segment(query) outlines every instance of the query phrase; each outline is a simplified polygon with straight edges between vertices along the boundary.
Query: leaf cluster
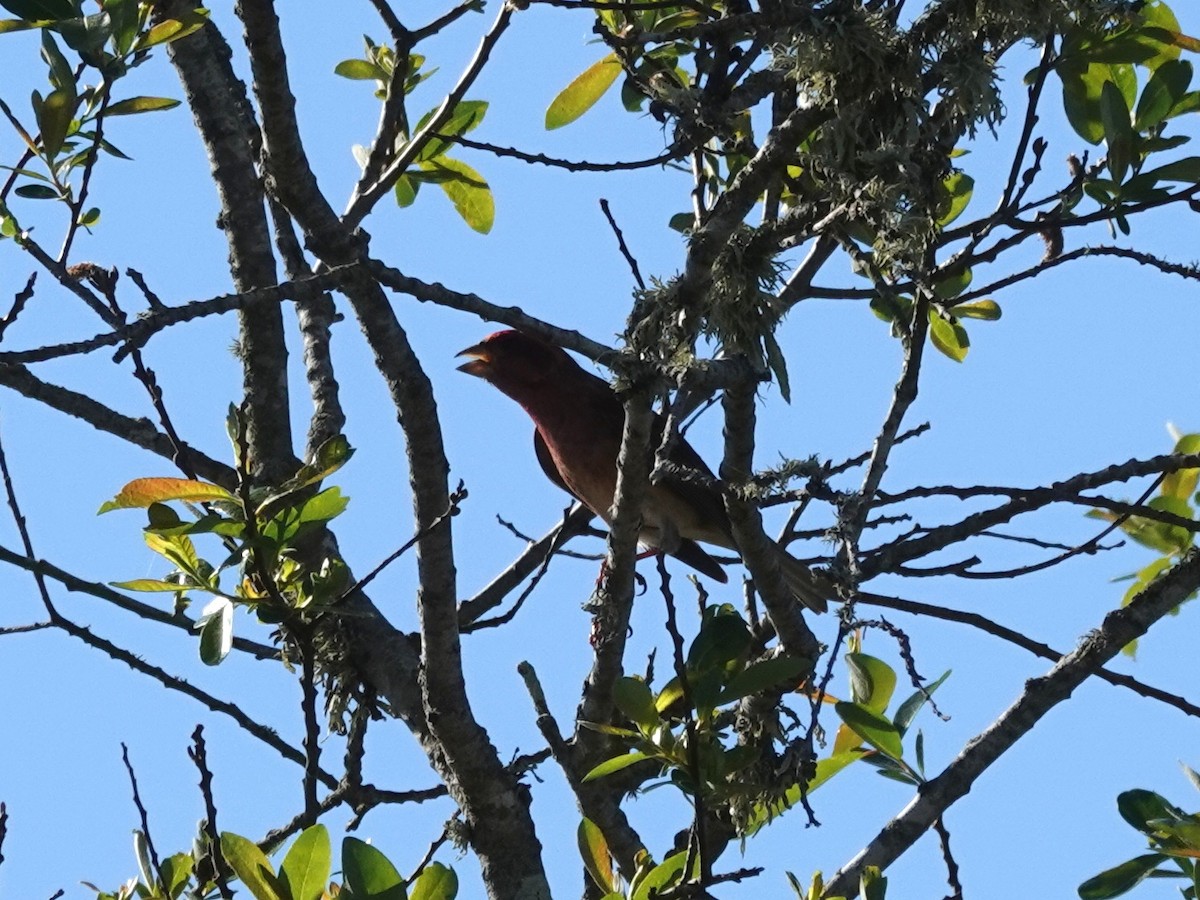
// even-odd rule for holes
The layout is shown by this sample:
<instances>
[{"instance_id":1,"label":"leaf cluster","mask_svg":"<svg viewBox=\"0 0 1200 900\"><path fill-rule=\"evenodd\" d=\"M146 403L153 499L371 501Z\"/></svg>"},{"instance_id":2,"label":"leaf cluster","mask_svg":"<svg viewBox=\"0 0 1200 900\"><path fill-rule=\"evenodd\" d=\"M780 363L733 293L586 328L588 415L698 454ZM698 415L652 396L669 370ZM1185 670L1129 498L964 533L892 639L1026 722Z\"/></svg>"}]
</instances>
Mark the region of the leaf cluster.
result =
<instances>
[{"instance_id":1,"label":"leaf cluster","mask_svg":"<svg viewBox=\"0 0 1200 900\"><path fill-rule=\"evenodd\" d=\"M415 202L422 184L436 184L441 188L465 223L475 231L487 234L494 224L495 210L493 194L485 178L467 163L448 155L454 138L472 131L483 121L489 104L485 101L463 100L457 104L438 134L429 139L418 151L411 167L399 175L394 188L395 201L403 209ZM365 37L365 57L343 60L335 66L334 73L352 80L372 81L376 84L375 96L386 105L392 102L394 90L409 95L424 81L436 72L436 68L425 70L426 57L407 49L398 55L396 50ZM420 134L437 111L433 108L423 115L411 133L404 126L399 130L393 151L397 155L403 154L413 136ZM366 149L355 147L360 164L366 167Z\"/></svg>"},{"instance_id":2,"label":"leaf cluster","mask_svg":"<svg viewBox=\"0 0 1200 900\"><path fill-rule=\"evenodd\" d=\"M244 497L215 484L180 478L140 478L129 483L112 499L101 505L100 513L129 508L147 509L148 522L143 531L146 544L174 568L161 579L137 579L114 583L114 587L135 591L172 593L177 614L186 608L194 591L211 596L198 621L201 660L210 665L221 663L233 645L235 607L242 606L254 612L263 623L294 625L332 606L348 588L348 572L342 560L326 555L315 566L298 549L303 539L342 513L350 500L335 486L316 491L316 486L348 461L354 452L343 436L335 436L322 445L311 462L277 490L251 490ZM220 538L226 556L215 564L200 556L192 537L208 534ZM223 586L224 575L232 571L239 573L235 585ZM167 503L181 502L190 515L186 519Z\"/></svg>"},{"instance_id":3,"label":"leaf cluster","mask_svg":"<svg viewBox=\"0 0 1200 900\"><path fill-rule=\"evenodd\" d=\"M257 843L235 833L223 832L220 836L220 856L237 880L253 900L454 900L459 889L455 870L435 862L426 865L414 879L407 881L383 852L363 840L348 836L342 839L340 881L331 881L333 860L329 832L319 823L306 829L295 838L277 869ZM135 833L135 848L140 876L129 880L115 891L107 892L95 888L98 900L176 900L190 889L190 896L207 900L221 896L216 876L212 873L210 840L202 831L192 852L172 855L155 868L145 835L139 831Z\"/></svg>"},{"instance_id":4,"label":"leaf cluster","mask_svg":"<svg viewBox=\"0 0 1200 900\"><path fill-rule=\"evenodd\" d=\"M1200 856L1200 813L1187 814L1154 791L1135 789L1121 793L1117 799L1118 812L1127 823L1146 837L1151 851L1106 870L1082 883L1077 891L1082 900L1104 900L1122 895L1148 878L1164 878L1184 881L1180 891L1185 900L1193 900L1200 895L1200 867L1196 861ZM1200 775L1185 765L1185 773L1194 786L1200 789Z\"/></svg>"},{"instance_id":5,"label":"leaf cluster","mask_svg":"<svg viewBox=\"0 0 1200 900\"><path fill-rule=\"evenodd\" d=\"M2 167L14 174L5 189L24 199L60 201L73 211L75 225L89 228L99 223L99 208L80 209L77 195L82 193L73 177L90 171L101 151L121 159L130 158L102 135L105 121L110 117L134 115L178 107L178 100L160 97L134 96L114 100L113 91L116 82L149 58L151 50L189 35L207 22L208 11L200 7L177 18L153 18L153 3L130 0L109 0L99 12L84 15L82 0L4 0L0 6L21 18L0 20L0 34L31 29L41 30L41 58L46 67L49 91L33 90L30 100L34 128L29 128L5 105L5 115L27 149L20 164ZM22 231L4 196L0 194L0 238L18 236ZM98 79L94 85L84 83L89 75ZM73 54L79 62L72 63L66 54Z\"/></svg>"}]
</instances>

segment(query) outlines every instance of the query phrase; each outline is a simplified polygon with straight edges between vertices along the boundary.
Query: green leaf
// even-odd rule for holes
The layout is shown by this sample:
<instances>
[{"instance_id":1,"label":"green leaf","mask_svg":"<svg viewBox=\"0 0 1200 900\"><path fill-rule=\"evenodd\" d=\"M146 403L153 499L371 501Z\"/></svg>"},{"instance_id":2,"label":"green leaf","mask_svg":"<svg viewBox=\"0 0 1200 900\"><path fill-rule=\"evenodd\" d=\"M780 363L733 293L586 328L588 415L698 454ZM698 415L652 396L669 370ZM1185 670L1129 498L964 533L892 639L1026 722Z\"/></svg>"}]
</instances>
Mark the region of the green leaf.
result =
<instances>
[{"instance_id":1,"label":"green leaf","mask_svg":"<svg viewBox=\"0 0 1200 900\"><path fill-rule=\"evenodd\" d=\"M1172 497L1186 501L1195 493L1200 482L1200 469L1184 469L1165 474L1160 490L1162 495ZM1173 453L1183 455L1192 455L1200 453L1200 434L1188 434L1180 437L1176 442Z\"/></svg>"},{"instance_id":2,"label":"green leaf","mask_svg":"<svg viewBox=\"0 0 1200 900\"><path fill-rule=\"evenodd\" d=\"M881 870L875 866L866 866L862 872L860 878L860 900L884 900L886 894L887 878L883 876Z\"/></svg>"},{"instance_id":3,"label":"green leaf","mask_svg":"<svg viewBox=\"0 0 1200 900\"><path fill-rule=\"evenodd\" d=\"M1174 59L1165 61L1155 70L1143 90L1136 109L1134 127L1138 131L1144 131L1163 122L1188 91L1193 72L1191 63L1185 60Z\"/></svg>"},{"instance_id":4,"label":"green leaf","mask_svg":"<svg viewBox=\"0 0 1200 900\"><path fill-rule=\"evenodd\" d=\"M1182 115L1188 114L1200 110L1200 91L1189 91L1169 113L1168 118L1173 118ZM1181 137L1183 143L1190 139L1184 136L1176 136L1172 138L1164 138L1161 140L1174 140L1178 141Z\"/></svg>"},{"instance_id":5,"label":"green leaf","mask_svg":"<svg viewBox=\"0 0 1200 900\"><path fill-rule=\"evenodd\" d=\"M394 189L397 205L402 208L410 206L416 199L419 188L419 182L415 181L406 174L403 174L397 180Z\"/></svg>"},{"instance_id":6,"label":"green leaf","mask_svg":"<svg viewBox=\"0 0 1200 900\"><path fill-rule=\"evenodd\" d=\"M614 685L613 699L618 709L645 732L651 731L661 723L659 717L651 690L642 679L626 676L619 679Z\"/></svg>"},{"instance_id":7,"label":"green leaf","mask_svg":"<svg viewBox=\"0 0 1200 900\"><path fill-rule=\"evenodd\" d=\"M93 207L79 215L78 224L83 227L92 227L98 224L102 213L98 207Z\"/></svg>"},{"instance_id":8,"label":"green leaf","mask_svg":"<svg viewBox=\"0 0 1200 900\"><path fill-rule=\"evenodd\" d=\"M340 488L334 486L324 490L307 500L298 511L298 519L300 523L321 522L330 520L341 514L346 508L350 499L342 494Z\"/></svg>"},{"instance_id":9,"label":"green leaf","mask_svg":"<svg viewBox=\"0 0 1200 900\"><path fill-rule=\"evenodd\" d=\"M714 667L702 670L690 679L690 694L697 717L704 720L710 717L718 704L719 698L722 692L727 669Z\"/></svg>"},{"instance_id":10,"label":"green leaf","mask_svg":"<svg viewBox=\"0 0 1200 900\"><path fill-rule=\"evenodd\" d=\"M65 20L58 23L57 30L67 45L87 61L93 64L102 64L104 58L98 55L113 33L112 21L106 10L102 13L96 13Z\"/></svg>"},{"instance_id":11,"label":"green leaf","mask_svg":"<svg viewBox=\"0 0 1200 900\"><path fill-rule=\"evenodd\" d=\"M671 216L668 225L670 229L683 234L689 233L695 227L695 217L694 213L686 212L688 213L677 213Z\"/></svg>"},{"instance_id":12,"label":"green leaf","mask_svg":"<svg viewBox=\"0 0 1200 900\"><path fill-rule=\"evenodd\" d=\"M406 900L407 896L404 879L385 855L375 847L359 839L348 836L342 842L342 867L346 882L353 892L355 900Z\"/></svg>"},{"instance_id":13,"label":"green leaf","mask_svg":"<svg viewBox=\"0 0 1200 900\"><path fill-rule=\"evenodd\" d=\"M903 321L907 322L910 317L912 302L910 298L881 292L875 294L870 301L869 306L872 311L877 317L886 322Z\"/></svg>"},{"instance_id":14,"label":"green leaf","mask_svg":"<svg viewBox=\"0 0 1200 900\"><path fill-rule=\"evenodd\" d=\"M115 509L146 508L151 504L176 500L196 502L213 501L232 501L237 499L229 491L217 485L189 479L163 477L136 479L126 484L114 498L104 503L98 511L98 515Z\"/></svg>"},{"instance_id":15,"label":"green leaf","mask_svg":"<svg viewBox=\"0 0 1200 900\"><path fill-rule=\"evenodd\" d=\"M637 740L640 736L636 731L629 729L602 723L595 723L584 721L579 721L580 725L590 730L620 738L631 740Z\"/></svg>"},{"instance_id":16,"label":"green leaf","mask_svg":"<svg viewBox=\"0 0 1200 900\"><path fill-rule=\"evenodd\" d=\"M1200 182L1200 157L1193 156L1181 159L1141 174L1139 178L1152 179L1153 182L1170 181L1192 184Z\"/></svg>"},{"instance_id":17,"label":"green leaf","mask_svg":"<svg viewBox=\"0 0 1200 900\"><path fill-rule=\"evenodd\" d=\"M495 211L493 195L486 181L480 174L467 164L442 155L437 160L419 163L423 171L435 173L440 176L439 185L446 194L463 220L475 231L485 234L490 231L494 223Z\"/></svg>"},{"instance_id":18,"label":"green leaf","mask_svg":"<svg viewBox=\"0 0 1200 900\"><path fill-rule=\"evenodd\" d=\"M807 664L798 657L783 655L760 661L749 666L731 678L717 699L717 705L724 705L773 687L788 683L788 689L794 688L796 680L807 669Z\"/></svg>"},{"instance_id":19,"label":"green leaf","mask_svg":"<svg viewBox=\"0 0 1200 900\"><path fill-rule=\"evenodd\" d=\"M171 898L178 897L181 893L192 873L194 860L190 853L177 853L164 860L161 867L164 883L164 887Z\"/></svg>"},{"instance_id":20,"label":"green leaf","mask_svg":"<svg viewBox=\"0 0 1200 900\"><path fill-rule=\"evenodd\" d=\"M1134 135L1131 124L1129 107L1122 92L1114 82L1106 81L1102 86L1100 100L1100 115L1108 151L1107 156L1108 167L1115 183L1121 183L1127 173L1133 151L1133 143Z\"/></svg>"},{"instance_id":21,"label":"green leaf","mask_svg":"<svg viewBox=\"0 0 1200 900\"><path fill-rule=\"evenodd\" d=\"M945 277L936 282L933 286L934 293L939 299L946 300L952 299L963 293L973 280L973 271L968 267L959 272Z\"/></svg>"},{"instance_id":22,"label":"green leaf","mask_svg":"<svg viewBox=\"0 0 1200 900\"><path fill-rule=\"evenodd\" d=\"M1146 854L1129 860L1119 865L1104 871L1082 883L1077 890L1081 900L1107 900L1127 892L1143 880L1162 862L1169 858L1161 854Z\"/></svg>"},{"instance_id":23,"label":"green leaf","mask_svg":"<svg viewBox=\"0 0 1200 900\"><path fill-rule=\"evenodd\" d=\"M923 690L917 690L901 704L898 708L893 721L899 733L903 736L907 731L919 711L929 700L932 695L950 676L952 670L946 670L942 675Z\"/></svg>"},{"instance_id":24,"label":"green leaf","mask_svg":"<svg viewBox=\"0 0 1200 900\"><path fill-rule=\"evenodd\" d=\"M1154 828L1155 840L1167 852L1173 856L1193 856L1200 852L1200 823L1192 819L1181 821L1162 819L1164 820L1151 820L1148 824Z\"/></svg>"},{"instance_id":25,"label":"green leaf","mask_svg":"<svg viewBox=\"0 0 1200 900\"><path fill-rule=\"evenodd\" d=\"M1150 525L1161 537L1163 544L1169 548L1169 552L1180 554L1187 550L1193 543L1194 533L1186 527L1154 522ZM1192 509L1187 500L1169 496L1159 496L1149 501L1147 505L1151 508L1185 518L1192 518Z\"/></svg>"},{"instance_id":26,"label":"green leaf","mask_svg":"<svg viewBox=\"0 0 1200 900\"><path fill-rule=\"evenodd\" d=\"M280 881L286 888L291 900L320 900L329 880L332 862L330 841L328 831L324 825L316 824L307 828L296 838L281 864Z\"/></svg>"},{"instance_id":27,"label":"green leaf","mask_svg":"<svg viewBox=\"0 0 1200 900\"><path fill-rule=\"evenodd\" d=\"M134 850L141 879L145 885L155 885L158 879L151 862L145 833L139 829L134 829Z\"/></svg>"},{"instance_id":28,"label":"green leaf","mask_svg":"<svg viewBox=\"0 0 1200 900\"><path fill-rule=\"evenodd\" d=\"M600 890L610 893L616 891L617 885L612 866L612 860L604 835L598 826L585 816L581 821L577 831L577 843L587 872Z\"/></svg>"},{"instance_id":29,"label":"green leaf","mask_svg":"<svg viewBox=\"0 0 1200 900\"><path fill-rule=\"evenodd\" d=\"M111 28L114 35L115 50L118 55L123 56L129 52L137 35L139 23L139 5L137 0L105 0L104 10L109 19Z\"/></svg>"},{"instance_id":30,"label":"green leaf","mask_svg":"<svg viewBox=\"0 0 1200 900\"><path fill-rule=\"evenodd\" d=\"M147 112L172 109L180 105L180 101L168 98L144 96L136 96L114 103L107 107L106 115L111 116L131 115Z\"/></svg>"},{"instance_id":31,"label":"green leaf","mask_svg":"<svg viewBox=\"0 0 1200 900\"><path fill-rule=\"evenodd\" d=\"M389 81L389 76L378 64L362 59L347 59L338 63L334 68L334 73L342 77L353 80L369 80L381 82L385 84Z\"/></svg>"},{"instance_id":32,"label":"green leaf","mask_svg":"<svg viewBox=\"0 0 1200 900\"><path fill-rule=\"evenodd\" d=\"M447 120L438 130L439 135L457 136L471 131L483 121L489 105L488 101L464 100L459 103ZM452 146L454 142L435 137L428 141L416 158L418 163L438 159ZM420 131L435 111L431 111L424 116L418 124L416 131Z\"/></svg>"},{"instance_id":33,"label":"green leaf","mask_svg":"<svg viewBox=\"0 0 1200 900\"><path fill-rule=\"evenodd\" d=\"M190 573L197 573L199 569L199 560L193 542L185 535L164 535L148 530L143 530L143 540L151 550L163 556L184 571Z\"/></svg>"},{"instance_id":34,"label":"green leaf","mask_svg":"<svg viewBox=\"0 0 1200 900\"><path fill-rule=\"evenodd\" d=\"M413 884L410 900L453 900L457 894L458 886L457 876L452 869L440 863L434 862L427 866Z\"/></svg>"},{"instance_id":35,"label":"green leaf","mask_svg":"<svg viewBox=\"0 0 1200 900\"><path fill-rule=\"evenodd\" d=\"M1094 62L1083 65L1077 62L1060 65L1057 69L1063 84L1063 99L1065 112L1071 125L1079 135L1091 144L1098 144L1106 135L1101 109L1101 99L1105 83L1111 83L1120 88L1128 120L1128 109L1136 91L1136 76L1131 65L1123 63L1113 64Z\"/></svg>"},{"instance_id":36,"label":"green leaf","mask_svg":"<svg viewBox=\"0 0 1200 900\"><path fill-rule=\"evenodd\" d=\"M984 299L958 305L948 309L949 313L957 318L969 318L990 321L1000 320L1002 312L998 303L991 299Z\"/></svg>"},{"instance_id":37,"label":"green leaf","mask_svg":"<svg viewBox=\"0 0 1200 900\"><path fill-rule=\"evenodd\" d=\"M816 761L815 775L805 788L809 795L827 782L838 773L854 762L864 758L865 750L855 749L841 752ZM799 785L793 785L786 790L782 800L774 802L769 810L763 804L756 808L748 828L748 834L752 835L769 823L772 817L779 814L800 802L801 790Z\"/></svg>"},{"instance_id":38,"label":"green leaf","mask_svg":"<svg viewBox=\"0 0 1200 900\"><path fill-rule=\"evenodd\" d=\"M128 581L110 582L112 587L126 590L142 592L176 592L187 589L188 585L170 581L154 579L136 579Z\"/></svg>"},{"instance_id":39,"label":"green leaf","mask_svg":"<svg viewBox=\"0 0 1200 900\"><path fill-rule=\"evenodd\" d=\"M684 697L682 686L677 677L670 680L659 692L655 699L655 708L657 712L661 714L670 708L675 704L682 701Z\"/></svg>"},{"instance_id":40,"label":"green leaf","mask_svg":"<svg viewBox=\"0 0 1200 900\"><path fill-rule=\"evenodd\" d=\"M636 751L614 757L599 764L586 774L583 779L584 782L593 781L622 770L643 761L649 758L643 753Z\"/></svg>"},{"instance_id":41,"label":"green leaf","mask_svg":"<svg viewBox=\"0 0 1200 900\"><path fill-rule=\"evenodd\" d=\"M1195 52L1200 48L1194 38L1190 38L1180 33L1180 24L1168 4L1159 0L1153 0L1142 6L1139 12L1142 20L1141 26L1133 32L1135 38L1145 43L1154 50L1154 54L1142 63L1150 70L1156 70L1166 61L1178 58L1181 48Z\"/></svg>"},{"instance_id":42,"label":"green leaf","mask_svg":"<svg viewBox=\"0 0 1200 900\"><path fill-rule=\"evenodd\" d=\"M559 128L576 120L595 104L613 84L622 71L620 62L614 54L610 54L592 65L577 77L562 91L553 100L547 110L545 117L545 126L547 130Z\"/></svg>"},{"instance_id":43,"label":"green leaf","mask_svg":"<svg viewBox=\"0 0 1200 900\"><path fill-rule=\"evenodd\" d=\"M55 89L62 90L70 94L73 102L75 98L76 84L73 68L62 53L54 39L53 32L49 29L43 29L41 33L41 56L47 63L49 67L49 80Z\"/></svg>"},{"instance_id":44,"label":"green leaf","mask_svg":"<svg viewBox=\"0 0 1200 900\"><path fill-rule=\"evenodd\" d=\"M218 597L205 607L202 618L199 620L200 634L199 654L202 662L211 666L219 664L231 651L233 636L233 604L226 597Z\"/></svg>"},{"instance_id":45,"label":"green leaf","mask_svg":"<svg viewBox=\"0 0 1200 900\"><path fill-rule=\"evenodd\" d=\"M1185 818L1185 814L1156 792L1142 789L1135 789L1119 793L1117 800L1118 812L1127 823L1144 834L1153 834L1155 830L1151 822L1164 819L1181 820Z\"/></svg>"},{"instance_id":46,"label":"green leaf","mask_svg":"<svg viewBox=\"0 0 1200 900\"><path fill-rule=\"evenodd\" d=\"M137 44L137 49L144 50L157 45L173 42L191 34L206 24L208 16L208 10L200 8L188 11L178 19L166 19L153 26Z\"/></svg>"},{"instance_id":47,"label":"green leaf","mask_svg":"<svg viewBox=\"0 0 1200 900\"><path fill-rule=\"evenodd\" d=\"M655 894L663 893L666 889L678 883L683 875L687 859L687 851L680 851L669 856L660 864L656 866L640 880L630 893L630 900L649 900Z\"/></svg>"},{"instance_id":48,"label":"green leaf","mask_svg":"<svg viewBox=\"0 0 1200 900\"><path fill-rule=\"evenodd\" d=\"M632 79L626 77L623 81L620 93L622 104L627 112L636 113L641 112L647 98Z\"/></svg>"},{"instance_id":49,"label":"green leaf","mask_svg":"<svg viewBox=\"0 0 1200 900\"><path fill-rule=\"evenodd\" d=\"M931 305L929 312L930 327L929 332L930 339L934 346L946 356L957 362L961 362L966 358L969 348L969 338L965 329L957 320Z\"/></svg>"},{"instance_id":50,"label":"green leaf","mask_svg":"<svg viewBox=\"0 0 1200 900\"><path fill-rule=\"evenodd\" d=\"M974 178L961 172L954 172L942 182L942 198L936 208L937 224L942 227L947 226L960 216L969 203L973 194Z\"/></svg>"},{"instance_id":51,"label":"green leaf","mask_svg":"<svg viewBox=\"0 0 1200 900\"><path fill-rule=\"evenodd\" d=\"M1185 763L1180 762L1180 765L1183 770L1185 775L1194 788L1200 791L1200 773L1197 772Z\"/></svg>"},{"instance_id":52,"label":"green leaf","mask_svg":"<svg viewBox=\"0 0 1200 900\"><path fill-rule=\"evenodd\" d=\"M865 741L892 759L901 760L903 753L900 733L893 723L865 706L860 704L841 701L835 704L835 711L847 726Z\"/></svg>"},{"instance_id":53,"label":"green leaf","mask_svg":"<svg viewBox=\"0 0 1200 900\"><path fill-rule=\"evenodd\" d=\"M1122 598L1121 607L1127 606L1161 574L1172 566L1173 561L1170 555L1160 557L1138 571L1129 587ZM1137 641L1133 641L1122 648L1123 654L1131 658L1136 655Z\"/></svg>"},{"instance_id":54,"label":"green leaf","mask_svg":"<svg viewBox=\"0 0 1200 900\"><path fill-rule=\"evenodd\" d=\"M48 159L53 159L60 151L72 121L75 109L75 93L58 88L48 95L38 109L37 117L44 151Z\"/></svg>"},{"instance_id":55,"label":"green leaf","mask_svg":"<svg viewBox=\"0 0 1200 900\"><path fill-rule=\"evenodd\" d=\"M860 653L848 653L845 657L851 680L851 695L853 700L876 713L882 714L889 704L896 685L896 675L893 669L885 662L875 657Z\"/></svg>"},{"instance_id":56,"label":"green leaf","mask_svg":"<svg viewBox=\"0 0 1200 900\"><path fill-rule=\"evenodd\" d=\"M220 836L220 842L222 855L251 894L257 900L290 900L289 896L280 885L269 860L252 841L231 832L223 832Z\"/></svg>"},{"instance_id":57,"label":"green leaf","mask_svg":"<svg viewBox=\"0 0 1200 900\"><path fill-rule=\"evenodd\" d=\"M43 185L26 184L17 187L14 192L19 196L29 199L57 199L61 197L60 192L56 189Z\"/></svg>"},{"instance_id":58,"label":"green leaf","mask_svg":"<svg viewBox=\"0 0 1200 900\"><path fill-rule=\"evenodd\" d=\"M74 3L69 0L0 0L0 6L17 16L31 22L37 21L58 20L75 17L78 13Z\"/></svg>"},{"instance_id":59,"label":"green leaf","mask_svg":"<svg viewBox=\"0 0 1200 900\"><path fill-rule=\"evenodd\" d=\"M688 650L687 665L690 672L701 673L714 668L722 669L745 655L749 650L752 640L748 627L743 619L729 607L718 607L705 610L705 620Z\"/></svg>"},{"instance_id":60,"label":"green leaf","mask_svg":"<svg viewBox=\"0 0 1200 900\"><path fill-rule=\"evenodd\" d=\"M779 386L781 396L785 403L790 403L791 396L790 389L790 384L785 357L772 331L765 331L763 335L764 349L766 353L766 361Z\"/></svg>"}]
</instances>

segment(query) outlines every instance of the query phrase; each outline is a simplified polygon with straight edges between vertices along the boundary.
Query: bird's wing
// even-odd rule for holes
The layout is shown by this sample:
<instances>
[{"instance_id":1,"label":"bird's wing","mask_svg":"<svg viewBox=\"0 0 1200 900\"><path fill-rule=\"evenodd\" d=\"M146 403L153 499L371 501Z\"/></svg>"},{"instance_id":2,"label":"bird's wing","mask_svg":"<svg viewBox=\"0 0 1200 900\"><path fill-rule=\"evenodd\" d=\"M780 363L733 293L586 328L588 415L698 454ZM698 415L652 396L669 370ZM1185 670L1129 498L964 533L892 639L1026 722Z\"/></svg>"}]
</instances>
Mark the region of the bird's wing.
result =
<instances>
[{"instance_id":1,"label":"bird's wing","mask_svg":"<svg viewBox=\"0 0 1200 900\"><path fill-rule=\"evenodd\" d=\"M539 429L535 428L533 434L535 454L540 465L547 478L558 487L570 494L577 500L582 501L568 486L560 474L547 445Z\"/></svg>"},{"instance_id":2,"label":"bird's wing","mask_svg":"<svg viewBox=\"0 0 1200 900\"><path fill-rule=\"evenodd\" d=\"M723 537L725 541L715 540L715 535L701 537L706 541L732 548L732 531L720 492L709 486L676 477L669 476L658 484L669 490L694 510L699 520L706 523ZM715 475L693 447L680 435L674 443L669 458L671 462L683 468L693 470L710 479L716 480ZM654 446L661 442L665 420L659 415L655 421Z\"/></svg>"}]
</instances>

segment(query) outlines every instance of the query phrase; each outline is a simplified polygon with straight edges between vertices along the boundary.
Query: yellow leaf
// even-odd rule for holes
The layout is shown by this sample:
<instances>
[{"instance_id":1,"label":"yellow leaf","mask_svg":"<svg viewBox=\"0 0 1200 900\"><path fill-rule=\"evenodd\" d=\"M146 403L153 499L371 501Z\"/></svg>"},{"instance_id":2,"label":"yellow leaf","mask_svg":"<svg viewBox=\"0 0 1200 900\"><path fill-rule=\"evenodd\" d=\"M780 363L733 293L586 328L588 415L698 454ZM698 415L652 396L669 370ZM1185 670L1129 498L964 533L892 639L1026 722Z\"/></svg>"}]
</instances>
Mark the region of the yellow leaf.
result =
<instances>
[{"instance_id":1,"label":"yellow leaf","mask_svg":"<svg viewBox=\"0 0 1200 900\"><path fill-rule=\"evenodd\" d=\"M547 110L545 118L545 126L547 130L559 128L576 120L595 104L611 86L622 71L620 63L614 54L610 54L594 64L577 77L561 92L553 100Z\"/></svg>"}]
</instances>

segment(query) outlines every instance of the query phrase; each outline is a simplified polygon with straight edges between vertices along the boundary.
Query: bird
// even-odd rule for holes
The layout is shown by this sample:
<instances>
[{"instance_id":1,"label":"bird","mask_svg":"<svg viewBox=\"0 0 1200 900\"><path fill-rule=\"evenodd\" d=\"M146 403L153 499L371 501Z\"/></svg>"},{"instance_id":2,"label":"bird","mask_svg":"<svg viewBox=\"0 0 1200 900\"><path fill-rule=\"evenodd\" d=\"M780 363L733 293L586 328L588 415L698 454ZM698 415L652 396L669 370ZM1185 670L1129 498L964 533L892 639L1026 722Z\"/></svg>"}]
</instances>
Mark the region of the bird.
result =
<instances>
[{"instance_id":1,"label":"bird","mask_svg":"<svg viewBox=\"0 0 1200 900\"><path fill-rule=\"evenodd\" d=\"M536 335L513 329L498 331L456 354L470 359L457 370L483 379L523 407L534 423L533 441L536 458L548 479L610 525L618 472L617 465L625 419L624 406L608 382L582 368L564 349ZM681 469L699 472L703 479L683 479L669 475L646 488L639 542L654 551L667 553L709 578L724 584L729 577L722 567L698 542L737 552L731 525L714 475L695 449L681 435L674 443L667 459ZM771 542L785 583L794 598L814 612L824 612L831 592L821 579L778 544ZM654 445L661 441L665 419L655 412Z\"/></svg>"}]
</instances>

